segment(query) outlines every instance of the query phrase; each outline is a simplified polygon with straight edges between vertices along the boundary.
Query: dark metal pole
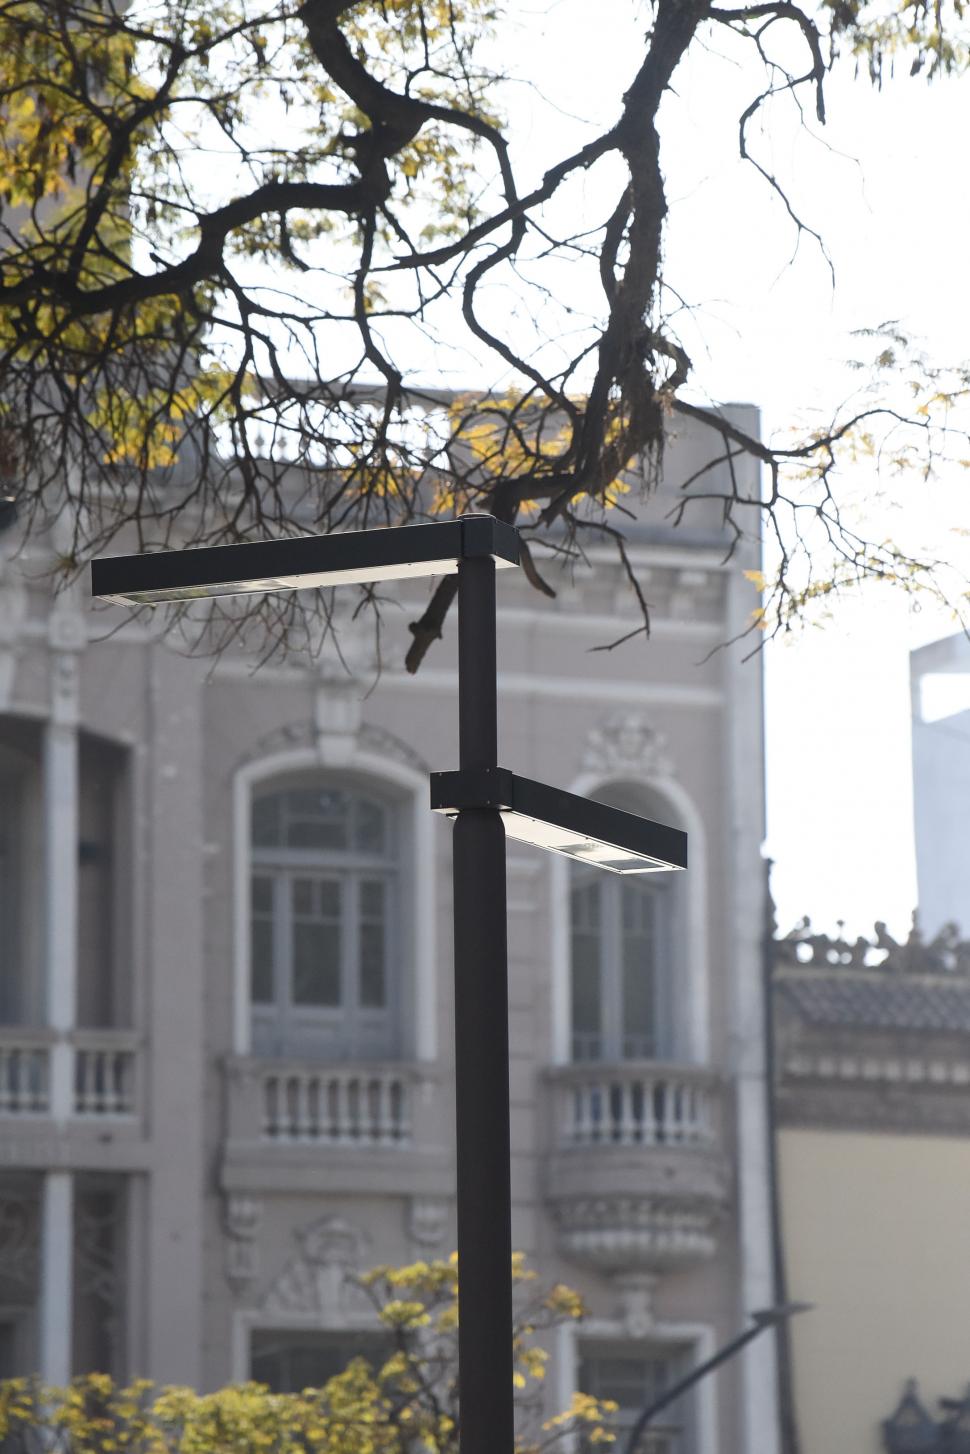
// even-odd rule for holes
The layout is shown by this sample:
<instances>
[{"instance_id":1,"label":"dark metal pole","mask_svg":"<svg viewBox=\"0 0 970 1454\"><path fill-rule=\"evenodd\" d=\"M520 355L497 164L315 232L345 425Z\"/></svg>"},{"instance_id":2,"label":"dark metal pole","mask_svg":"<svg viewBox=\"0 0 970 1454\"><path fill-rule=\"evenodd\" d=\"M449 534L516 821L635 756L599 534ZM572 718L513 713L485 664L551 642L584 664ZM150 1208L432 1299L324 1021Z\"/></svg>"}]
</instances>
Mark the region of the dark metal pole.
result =
<instances>
[{"instance_id":1,"label":"dark metal pole","mask_svg":"<svg viewBox=\"0 0 970 1454\"><path fill-rule=\"evenodd\" d=\"M453 843L455 979L455 1041L459 1303L459 1431L461 1454L511 1454L513 1443L512 1326L508 1012L505 832L497 809L463 809L455 821ZM497 766L496 607L494 561L463 558L458 567L460 767L481 768Z\"/></svg>"}]
</instances>

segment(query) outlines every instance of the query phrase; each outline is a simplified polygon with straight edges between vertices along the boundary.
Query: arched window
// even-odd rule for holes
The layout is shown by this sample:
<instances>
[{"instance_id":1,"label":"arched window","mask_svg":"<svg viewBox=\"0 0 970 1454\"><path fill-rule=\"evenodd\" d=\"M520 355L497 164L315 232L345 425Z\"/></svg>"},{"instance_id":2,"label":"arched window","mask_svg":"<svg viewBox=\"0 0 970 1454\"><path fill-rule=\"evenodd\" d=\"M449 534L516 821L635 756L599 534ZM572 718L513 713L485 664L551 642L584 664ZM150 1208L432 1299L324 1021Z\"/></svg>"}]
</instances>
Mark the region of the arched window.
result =
<instances>
[{"instance_id":1,"label":"arched window","mask_svg":"<svg viewBox=\"0 0 970 1454\"><path fill-rule=\"evenodd\" d=\"M617 1061L674 1058L677 1043L673 969L678 876L666 874L620 875L576 864L570 867L571 1054L572 1061ZM602 800L671 823L672 815L642 791L614 789L596 794Z\"/></svg>"},{"instance_id":2,"label":"arched window","mask_svg":"<svg viewBox=\"0 0 970 1454\"><path fill-rule=\"evenodd\" d=\"M393 951L401 939L399 920L399 826L396 805L368 788L337 786L318 778L274 785L254 795L251 823L251 990L253 1047L257 1054L305 1056L322 1059L382 1059L399 1054L400 970Z\"/></svg>"},{"instance_id":3,"label":"arched window","mask_svg":"<svg viewBox=\"0 0 970 1454\"><path fill-rule=\"evenodd\" d=\"M670 1007L667 1000L669 953L669 885L657 882L658 875L617 875L578 866L571 870L572 1019L572 1060L612 1061L663 1058L668 1052Z\"/></svg>"}]
</instances>

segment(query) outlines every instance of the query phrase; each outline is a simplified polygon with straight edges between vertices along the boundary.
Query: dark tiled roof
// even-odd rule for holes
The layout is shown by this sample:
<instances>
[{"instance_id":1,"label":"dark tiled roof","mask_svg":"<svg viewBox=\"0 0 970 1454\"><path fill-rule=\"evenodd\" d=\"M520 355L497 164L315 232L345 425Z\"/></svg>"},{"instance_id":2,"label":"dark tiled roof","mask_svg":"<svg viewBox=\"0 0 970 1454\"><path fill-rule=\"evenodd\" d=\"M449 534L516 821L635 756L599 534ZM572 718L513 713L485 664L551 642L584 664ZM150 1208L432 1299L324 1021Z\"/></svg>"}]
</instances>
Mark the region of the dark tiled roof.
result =
<instances>
[{"instance_id":1,"label":"dark tiled roof","mask_svg":"<svg viewBox=\"0 0 970 1454\"><path fill-rule=\"evenodd\" d=\"M944 983L937 979L900 979L858 975L847 973L829 974L810 972L803 975L778 977L777 988L780 995L791 1003L803 1020L812 1025L946 1032L970 1032L970 980Z\"/></svg>"}]
</instances>

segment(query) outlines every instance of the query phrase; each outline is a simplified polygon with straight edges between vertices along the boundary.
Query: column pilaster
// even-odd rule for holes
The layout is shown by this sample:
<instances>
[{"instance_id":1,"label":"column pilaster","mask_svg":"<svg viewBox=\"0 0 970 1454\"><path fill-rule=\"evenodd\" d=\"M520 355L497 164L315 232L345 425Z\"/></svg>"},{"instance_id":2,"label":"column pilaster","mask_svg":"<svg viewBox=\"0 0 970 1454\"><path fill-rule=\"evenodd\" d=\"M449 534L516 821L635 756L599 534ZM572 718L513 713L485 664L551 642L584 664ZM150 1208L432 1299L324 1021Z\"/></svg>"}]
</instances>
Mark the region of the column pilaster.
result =
<instances>
[{"instance_id":1,"label":"column pilaster","mask_svg":"<svg viewBox=\"0 0 970 1454\"><path fill-rule=\"evenodd\" d=\"M56 1035L49 1053L49 1106L52 1117L65 1127L74 1111L74 1049L71 1036L76 1024L77 971L79 800L79 657L85 641L84 621L74 602L67 595L54 604L48 628L50 708L43 743L43 834L46 1021ZM43 1380L54 1385L66 1385L72 1374L72 1331L74 1235L74 1179L72 1173L58 1170L45 1173L42 1200L40 1303L40 1367Z\"/></svg>"}]
</instances>

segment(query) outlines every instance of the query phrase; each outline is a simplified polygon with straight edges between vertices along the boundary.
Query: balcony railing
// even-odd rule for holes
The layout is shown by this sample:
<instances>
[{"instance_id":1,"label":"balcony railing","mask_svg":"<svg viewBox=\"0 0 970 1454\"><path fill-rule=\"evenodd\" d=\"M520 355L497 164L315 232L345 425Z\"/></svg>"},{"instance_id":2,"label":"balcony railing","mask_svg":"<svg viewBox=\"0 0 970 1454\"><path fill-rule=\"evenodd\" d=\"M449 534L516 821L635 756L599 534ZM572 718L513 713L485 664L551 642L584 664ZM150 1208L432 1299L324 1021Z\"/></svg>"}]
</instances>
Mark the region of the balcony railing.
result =
<instances>
[{"instance_id":1,"label":"balcony railing","mask_svg":"<svg viewBox=\"0 0 970 1454\"><path fill-rule=\"evenodd\" d=\"M44 1115L49 1112L49 1059L51 1035L46 1032L4 1027L0 1029L0 1116Z\"/></svg>"},{"instance_id":2,"label":"balcony railing","mask_svg":"<svg viewBox=\"0 0 970 1454\"><path fill-rule=\"evenodd\" d=\"M74 1071L74 1114L84 1117L133 1116L137 1110L138 1036L132 1032L105 1030L74 1031L72 1038L75 1052Z\"/></svg>"},{"instance_id":3,"label":"balcony railing","mask_svg":"<svg viewBox=\"0 0 970 1454\"><path fill-rule=\"evenodd\" d=\"M351 1067L327 1070L289 1067L283 1070L267 1071L262 1075L262 1137L272 1140L306 1141L345 1145L398 1145L410 1140L408 1088L402 1075L386 1068Z\"/></svg>"},{"instance_id":4,"label":"balcony railing","mask_svg":"<svg viewBox=\"0 0 970 1454\"><path fill-rule=\"evenodd\" d=\"M279 1144L321 1144L354 1148L407 1146L411 1141L416 1068L407 1065L346 1063L334 1064L253 1058L229 1062L232 1090L230 1096L231 1138L246 1142L257 1140Z\"/></svg>"},{"instance_id":5,"label":"balcony railing","mask_svg":"<svg viewBox=\"0 0 970 1454\"><path fill-rule=\"evenodd\" d=\"M138 1113L139 1038L135 1032L109 1029L76 1030L63 1036L49 1029L35 1029L0 1026L0 1117L71 1116L80 1118L133 1117ZM74 1088L68 1104L61 1110L51 1104L51 1063L56 1056L70 1056L73 1066L65 1083Z\"/></svg>"},{"instance_id":6,"label":"balcony railing","mask_svg":"<svg viewBox=\"0 0 970 1454\"><path fill-rule=\"evenodd\" d=\"M714 1144L716 1132L714 1121L716 1102L715 1079L710 1072L692 1066L671 1066L646 1061L600 1065L579 1064L556 1068L547 1073L552 1084L557 1145L561 1149L606 1146L654 1146L706 1148Z\"/></svg>"},{"instance_id":7,"label":"balcony railing","mask_svg":"<svg viewBox=\"0 0 970 1454\"><path fill-rule=\"evenodd\" d=\"M550 1150L544 1165L544 1193L557 1226L560 1251L566 1257L609 1274L634 1271L660 1272L710 1259L717 1249L717 1227L730 1197L730 1170L726 1155L724 1128L731 1089L708 1068L643 1061L603 1064L583 1063L556 1067L545 1072Z\"/></svg>"}]
</instances>

